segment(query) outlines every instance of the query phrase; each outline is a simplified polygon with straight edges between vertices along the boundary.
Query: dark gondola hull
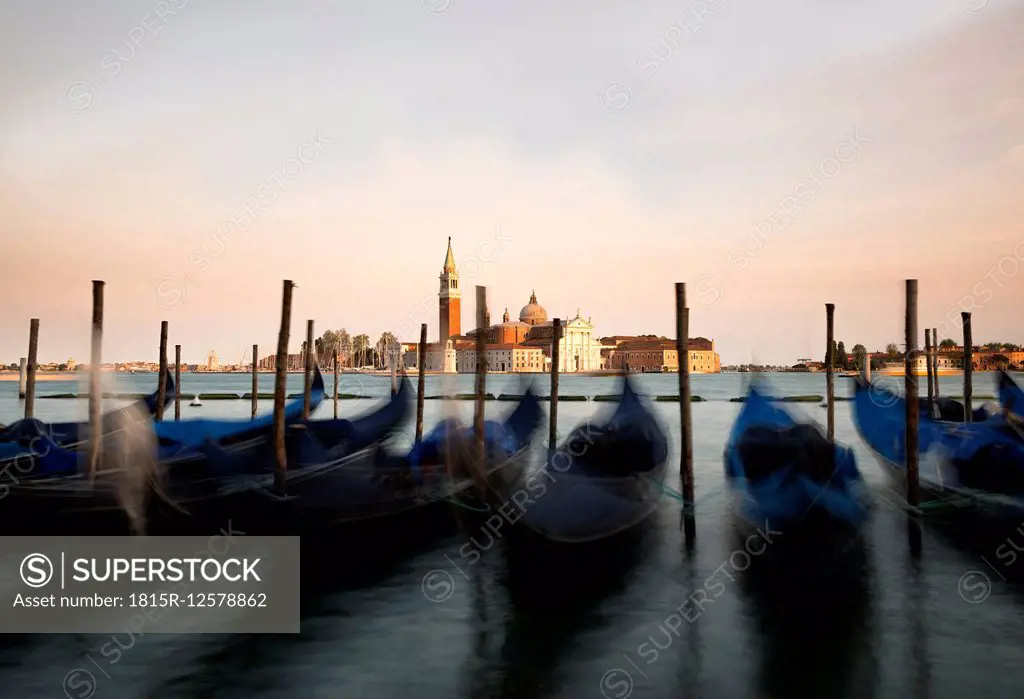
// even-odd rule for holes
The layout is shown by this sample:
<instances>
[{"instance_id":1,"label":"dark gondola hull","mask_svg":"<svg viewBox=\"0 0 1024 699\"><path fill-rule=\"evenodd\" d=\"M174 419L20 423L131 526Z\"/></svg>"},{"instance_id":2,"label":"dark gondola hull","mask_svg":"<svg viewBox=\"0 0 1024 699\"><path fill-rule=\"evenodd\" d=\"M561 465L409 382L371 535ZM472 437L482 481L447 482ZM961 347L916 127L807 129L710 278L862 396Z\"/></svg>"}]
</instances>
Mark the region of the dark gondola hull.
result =
<instances>
[{"instance_id":1,"label":"dark gondola hull","mask_svg":"<svg viewBox=\"0 0 1024 699\"><path fill-rule=\"evenodd\" d=\"M352 421L332 421L329 427L313 422L289 427L287 442L290 467L286 472L284 496L276 491L270 438L258 434L248 443L236 443L225 448L211 443L203 450L172 462L167 472L148 482L144 521L148 531L156 533L216 533L229 522L247 532L311 534L340 528L380 527L383 520L441 513L445 522L452 521L450 499L468 497L476 485L483 488L477 495L501 496L522 475L527 447L540 419L540 408L535 396L530 392L503 425L492 426L501 439L490 444L486 478L449 478L443 467L413 470L406 459L386 456L380 445L407 415L410 391L406 385L384 408ZM36 513L25 525L29 533L41 520L58 533L78 533L92 529L92 522L117 520L124 488L115 472L92 487L83 476L25 480L11 492L21 511Z\"/></svg>"},{"instance_id":2,"label":"dark gondola hull","mask_svg":"<svg viewBox=\"0 0 1024 699\"><path fill-rule=\"evenodd\" d=\"M732 430L724 455L726 481L730 490L736 529L757 549L747 553L761 563L785 570L830 571L860 537L862 528L871 510L872 498L858 471L852 449L827 441L816 425L799 422L752 386Z\"/></svg>"},{"instance_id":3,"label":"dark gondola hull","mask_svg":"<svg viewBox=\"0 0 1024 699\"><path fill-rule=\"evenodd\" d=\"M401 389L384 408L352 421L332 431L314 422L291 427L287 441L290 466L285 474L283 495L276 490L273 470L226 477L188 478L179 470L177 484L168 492L167 502L159 502L160 528L208 527L227 512L253 530L313 534L323 531L372 529L395 517L433 519L438 513L444 522L451 522L450 500L457 498L496 496L507 492L509 485L517 480L525 464L525 451L541 417L537 398L530 392L503 425L488 423L497 437L488 446L487 466L482 480L450 473L444 464L418 465L408 458L389 455L383 442L407 415L410 391L405 380Z\"/></svg>"},{"instance_id":4,"label":"dark gondola hull","mask_svg":"<svg viewBox=\"0 0 1024 699\"><path fill-rule=\"evenodd\" d=\"M521 528L526 539L541 537L550 545L574 547L605 542L629 531L649 518L659 508L668 453L667 439L661 426L624 377L622 395L611 417L597 424L587 423L575 429L539 470L531 475L520 487L536 494L523 513Z\"/></svg>"}]
</instances>

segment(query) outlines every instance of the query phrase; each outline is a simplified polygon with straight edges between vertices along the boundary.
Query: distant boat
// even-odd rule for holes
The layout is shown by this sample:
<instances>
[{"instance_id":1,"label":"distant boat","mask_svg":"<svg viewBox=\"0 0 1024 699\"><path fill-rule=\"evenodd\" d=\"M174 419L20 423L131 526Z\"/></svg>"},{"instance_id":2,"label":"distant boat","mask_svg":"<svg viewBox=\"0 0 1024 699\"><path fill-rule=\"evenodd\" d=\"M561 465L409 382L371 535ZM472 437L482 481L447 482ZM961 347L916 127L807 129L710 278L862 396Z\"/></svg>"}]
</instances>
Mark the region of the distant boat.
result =
<instances>
[{"instance_id":1,"label":"distant boat","mask_svg":"<svg viewBox=\"0 0 1024 699\"><path fill-rule=\"evenodd\" d=\"M191 406L189 407L202 407L202 404L200 400L199 395L195 395L193 399L189 405Z\"/></svg>"}]
</instances>

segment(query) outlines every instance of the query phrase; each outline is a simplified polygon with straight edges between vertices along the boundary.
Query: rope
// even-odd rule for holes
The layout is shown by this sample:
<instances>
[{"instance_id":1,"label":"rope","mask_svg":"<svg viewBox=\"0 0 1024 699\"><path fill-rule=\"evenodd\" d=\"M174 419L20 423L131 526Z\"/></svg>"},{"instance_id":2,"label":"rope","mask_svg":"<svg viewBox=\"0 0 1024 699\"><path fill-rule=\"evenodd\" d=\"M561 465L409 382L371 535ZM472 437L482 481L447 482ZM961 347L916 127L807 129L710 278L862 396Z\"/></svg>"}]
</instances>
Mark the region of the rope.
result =
<instances>
[{"instance_id":1,"label":"rope","mask_svg":"<svg viewBox=\"0 0 1024 699\"><path fill-rule=\"evenodd\" d=\"M483 513L492 511L490 506L485 502L483 508L477 508L458 500L456 495L444 496L446 497L435 498L434 501L447 501L452 504L474 512Z\"/></svg>"}]
</instances>

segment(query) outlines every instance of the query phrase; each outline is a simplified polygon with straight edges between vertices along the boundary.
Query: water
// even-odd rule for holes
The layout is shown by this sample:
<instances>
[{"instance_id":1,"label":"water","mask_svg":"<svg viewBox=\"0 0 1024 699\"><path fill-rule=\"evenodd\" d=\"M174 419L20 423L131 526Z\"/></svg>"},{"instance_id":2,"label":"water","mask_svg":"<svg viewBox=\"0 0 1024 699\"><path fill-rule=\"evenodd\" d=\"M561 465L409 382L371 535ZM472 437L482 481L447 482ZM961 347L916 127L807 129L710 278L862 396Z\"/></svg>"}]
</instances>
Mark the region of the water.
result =
<instances>
[{"instance_id":1,"label":"water","mask_svg":"<svg viewBox=\"0 0 1024 699\"><path fill-rule=\"evenodd\" d=\"M108 635L7 637L0 646L0 667L5 697L185 698L470 697L738 697L1019 697L1024 671L1024 598L992 552L963 547L932 526L926 526L922 559L916 563L908 553L905 518L898 506L886 504L880 468L858 437L845 401L836 405L836 438L853 446L866 479L877 489L880 504L868 527L863 566L849 576L847 589L833 602L810 582L788 581L786 589L767 589L729 563L735 548L722 489L721 457L728 430L740 406L727 400L742 393L746 375L693 376L693 392L710 400L693 404L697 542L692 555L685 552L678 527L679 502L666 496L627 573L614 576L604 594L585 600L572 581L559 575L525 601L513 599L507 560L496 548L472 565L458 555L467 535L443 539L366 587L333 591L305 601L301 636L206 636ZM248 376L184 376L184 392L248 392ZM771 377L773 387L782 395L825 394L823 375L785 374ZM597 395L616 392L616 379L562 376L561 395ZM655 403L654 408L673 438L669 485L678 485L678 403ZM36 413L45 420L85 416L84 400L38 400ZM558 405L560 433L610 405L567 401ZM249 401L207 401L202 408L182 407L183 415L249 416ZM341 391L385 397L389 381L384 378L343 376ZM698 589L717 592L698 617L682 622L672 615ZM638 376L640 391L653 395L675 394L677 376ZM449 409L469 417L471 402L425 401L427 428ZM0 383L0 423L18 418L16 384ZM154 376L117 377L116 391L143 392L155 385ZM522 393L519 376L490 376L488 393ZM426 576L452 581L443 600L424 596ZM348 400L340 405L343 416L373 409L375 400ZM823 423L826 412L814 402L788 406ZM943 395L962 394L959 377L942 377ZM76 391L66 385L40 383L39 395ZM336 566L352 569L362 562L336 550ZM454 378L454 392L472 392L472 376ZM983 374L975 379L975 395L993 395ZM97 649L113 641L121 651L117 661ZM487 414L499 416L513 404L490 402ZM441 389L441 377L427 378L427 395ZM616 568L617 561L594 560L594 571ZM301 376L289 376L289 392L301 391ZM1024 536L1010 529L1006 535L1024 549ZM845 379L837 379L837 396L849 394ZM261 390L269 392L272 378L263 374ZM330 416L329 400L317 414ZM543 393L547 380L535 377Z\"/></svg>"}]
</instances>

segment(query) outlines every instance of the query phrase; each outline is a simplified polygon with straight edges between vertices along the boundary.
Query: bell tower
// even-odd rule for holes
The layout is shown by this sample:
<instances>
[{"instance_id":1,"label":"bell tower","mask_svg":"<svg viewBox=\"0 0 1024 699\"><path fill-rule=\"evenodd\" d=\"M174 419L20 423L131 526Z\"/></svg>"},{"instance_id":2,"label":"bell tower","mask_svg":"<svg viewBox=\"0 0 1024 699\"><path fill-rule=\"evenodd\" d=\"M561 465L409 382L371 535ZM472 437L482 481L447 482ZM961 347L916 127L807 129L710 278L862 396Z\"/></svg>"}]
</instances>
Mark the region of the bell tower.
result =
<instances>
[{"instance_id":1,"label":"bell tower","mask_svg":"<svg viewBox=\"0 0 1024 699\"><path fill-rule=\"evenodd\" d=\"M446 257L440 278L439 299L439 341L443 343L453 336L461 334L461 291L458 284L458 274L451 245L451 239L449 236Z\"/></svg>"}]
</instances>

